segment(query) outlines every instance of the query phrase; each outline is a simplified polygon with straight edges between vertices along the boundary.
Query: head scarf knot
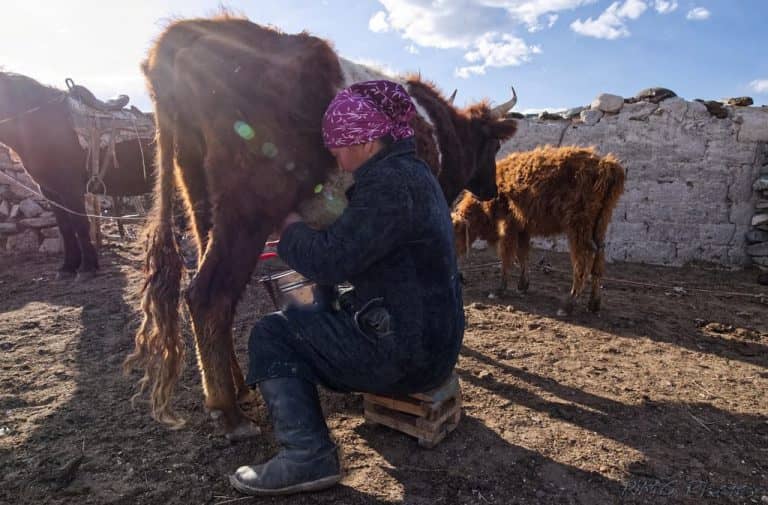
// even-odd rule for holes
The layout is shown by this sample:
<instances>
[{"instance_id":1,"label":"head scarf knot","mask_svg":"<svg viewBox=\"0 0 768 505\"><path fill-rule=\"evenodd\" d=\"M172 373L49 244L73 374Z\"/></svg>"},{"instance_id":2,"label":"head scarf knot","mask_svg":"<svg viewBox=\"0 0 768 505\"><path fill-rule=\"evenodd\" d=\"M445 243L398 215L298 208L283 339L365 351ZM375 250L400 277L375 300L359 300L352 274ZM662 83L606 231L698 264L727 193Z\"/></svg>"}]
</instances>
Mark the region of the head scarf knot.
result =
<instances>
[{"instance_id":1,"label":"head scarf knot","mask_svg":"<svg viewBox=\"0 0 768 505\"><path fill-rule=\"evenodd\" d=\"M414 131L409 125L409 121L416 113L414 104L403 86L394 82L385 80L374 80L357 83L340 91L330 103L323 117L322 131L324 142L327 148L343 147L370 142L390 134L395 141L414 136Z\"/></svg>"}]
</instances>

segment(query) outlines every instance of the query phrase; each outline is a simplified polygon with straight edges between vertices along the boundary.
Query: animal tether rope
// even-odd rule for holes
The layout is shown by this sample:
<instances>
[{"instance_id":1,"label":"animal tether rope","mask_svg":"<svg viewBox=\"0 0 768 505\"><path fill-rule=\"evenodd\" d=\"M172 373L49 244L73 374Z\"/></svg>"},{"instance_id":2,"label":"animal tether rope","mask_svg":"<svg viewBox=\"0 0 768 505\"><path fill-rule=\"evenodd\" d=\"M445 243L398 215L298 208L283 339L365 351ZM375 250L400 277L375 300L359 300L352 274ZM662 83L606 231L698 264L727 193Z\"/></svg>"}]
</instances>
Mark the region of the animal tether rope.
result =
<instances>
[{"instance_id":1,"label":"animal tether rope","mask_svg":"<svg viewBox=\"0 0 768 505\"><path fill-rule=\"evenodd\" d=\"M46 197L38 191L29 187L2 171L0 171L0 176L3 176L12 182L52 205L69 213L75 215L88 218L103 219L139 221L144 221L147 219L143 217L119 216L104 216L78 212L73 210Z\"/></svg>"}]
</instances>

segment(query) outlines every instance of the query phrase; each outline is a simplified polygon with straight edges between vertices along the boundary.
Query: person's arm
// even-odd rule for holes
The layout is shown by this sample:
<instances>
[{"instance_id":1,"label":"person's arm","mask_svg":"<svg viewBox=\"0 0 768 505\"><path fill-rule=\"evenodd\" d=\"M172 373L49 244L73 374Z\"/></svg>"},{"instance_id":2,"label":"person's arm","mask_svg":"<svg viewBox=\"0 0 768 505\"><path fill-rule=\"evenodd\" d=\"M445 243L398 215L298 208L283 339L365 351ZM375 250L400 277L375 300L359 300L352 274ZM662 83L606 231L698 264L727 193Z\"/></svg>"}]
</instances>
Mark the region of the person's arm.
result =
<instances>
[{"instance_id":1,"label":"person's arm","mask_svg":"<svg viewBox=\"0 0 768 505\"><path fill-rule=\"evenodd\" d=\"M338 284L363 271L398 246L409 229L412 204L410 197L404 186L395 181L378 179L364 183L355 188L351 201L340 217L326 230L314 230L302 222L291 224L283 230L278 248L278 254L287 264L306 277L321 284Z\"/></svg>"}]
</instances>

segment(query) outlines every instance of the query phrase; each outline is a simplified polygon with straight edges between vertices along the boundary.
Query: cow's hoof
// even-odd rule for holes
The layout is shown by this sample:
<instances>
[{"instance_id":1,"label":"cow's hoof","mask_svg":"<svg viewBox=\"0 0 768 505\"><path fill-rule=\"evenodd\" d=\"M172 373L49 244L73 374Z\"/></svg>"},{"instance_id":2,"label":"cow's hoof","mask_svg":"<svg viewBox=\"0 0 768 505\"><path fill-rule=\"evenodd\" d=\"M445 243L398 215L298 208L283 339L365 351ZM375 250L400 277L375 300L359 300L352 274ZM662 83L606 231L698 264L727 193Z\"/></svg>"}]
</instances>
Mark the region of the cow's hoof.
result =
<instances>
[{"instance_id":1,"label":"cow's hoof","mask_svg":"<svg viewBox=\"0 0 768 505\"><path fill-rule=\"evenodd\" d=\"M209 414L216 424L222 426L224 433L226 439L233 442L253 438L261 434L261 430L256 424L246 417L241 417L239 423L231 428L226 425L224 412L217 409L215 410L211 410Z\"/></svg>"}]
</instances>

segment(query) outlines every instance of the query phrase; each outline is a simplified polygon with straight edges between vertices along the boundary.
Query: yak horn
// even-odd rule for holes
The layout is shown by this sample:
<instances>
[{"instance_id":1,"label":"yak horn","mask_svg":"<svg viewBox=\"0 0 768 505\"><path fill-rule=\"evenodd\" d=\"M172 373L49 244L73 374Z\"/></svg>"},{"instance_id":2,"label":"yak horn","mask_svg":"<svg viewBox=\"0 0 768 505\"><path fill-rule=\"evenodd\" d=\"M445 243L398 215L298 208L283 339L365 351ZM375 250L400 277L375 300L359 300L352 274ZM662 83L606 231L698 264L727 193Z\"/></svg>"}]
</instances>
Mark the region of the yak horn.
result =
<instances>
[{"instance_id":1,"label":"yak horn","mask_svg":"<svg viewBox=\"0 0 768 505\"><path fill-rule=\"evenodd\" d=\"M448 103L451 105L453 105L457 93L457 89L454 89L453 93L452 93L448 99Z\"/></svg>"},{"instance_id":2,"label":"yak horn","mask_svg":"<svg viewBox=\"0 0 768 505\"><path fill-rule=\"evenodd\" d=\"M514 87L512 87L512 98L508 101L492 109L491 113L491 117L499 119L505 116L515 105L517 101L516 93Z\"/></svg>"}]
</instances>

